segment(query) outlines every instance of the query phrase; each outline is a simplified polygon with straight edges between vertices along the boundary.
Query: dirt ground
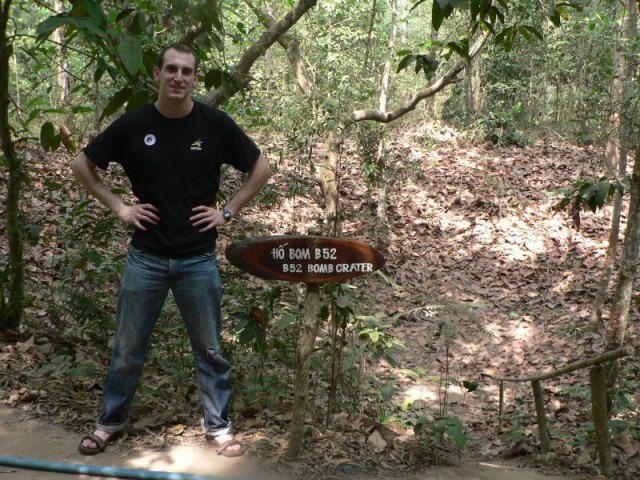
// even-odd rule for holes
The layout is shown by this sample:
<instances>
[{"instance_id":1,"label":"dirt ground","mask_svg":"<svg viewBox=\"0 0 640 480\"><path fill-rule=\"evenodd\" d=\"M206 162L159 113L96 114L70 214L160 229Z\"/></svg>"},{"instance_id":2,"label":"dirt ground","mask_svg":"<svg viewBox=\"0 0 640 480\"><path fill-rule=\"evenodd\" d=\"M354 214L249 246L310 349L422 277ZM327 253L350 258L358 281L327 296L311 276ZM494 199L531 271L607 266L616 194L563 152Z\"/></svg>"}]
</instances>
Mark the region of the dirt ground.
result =
<instances>
[{"instance_id":1,"label":"dirt ground","mask_svg":"<svg viewBox=\"0 0 640 480\"><path fill-rule=\"evenodd\" d=\"M41 420L27 417L9 408L0 407L0 455L15 457L35 458L39 460L79 464L108 466L122 468L184 473L214 479L292 480L297 478L293 472L272 472L250 455L232 459L218 457L204 444L183 445L161 450L127 450L124 444L115 444L102 454L93 457L83 456L77 452L78 435L57 425L49 425ZM403 473L404 480L587 480L587 476L546 476L536 472L488 462L467 462L455 467L433 467L408 476ZM61 480L111 478L23 469L11 466L0 465L0 480ZM369 476L363 473L346 474L340 477L333 472L325 477L358 480L372 480L392 477Z\"/></svg>"},{"instance_id":2,"label":"dirt ground","mask_svg":"<svg viewBox=\"0 0 640 480\"><path fill-rule=\"evenodd\" d=\"M553 370L604 351L606 335L586 329L607 245L610 205L595 215L583 214L579 232L565 214L559 214L547 194L570 179L601 169L601 156L591 149L542 145L524 149L456 144L422 145L422 135L398 137L393 166L399 173L390 187L390 231L367 219L374 206L369 189L350 181L344 182L345 236L371 241L385 250L385 277L371 279L360 293L366 312L394 322L390 333L408 345L397 357L403 371L394 371L386 364L374 366L380 380L389 380L397 390L387 412L393 417L402 402L413 405L400 419L415 422L419 415L438 415L442 383L430 379L446 372L459 382L447 386L446 413L464 423L467 442L460 465L455 451L446 466L420 468L424 465L443 465L442 458L422 458L409 443L378 451L368 441L381 406L369 401L358 414L346 414L336 428L312 422L305 460L280 463L288 437L288 412L270 398L260 412L261 427L248 425L253 418L237 416L240 437L249 447L249 455L235 459L219 458L205 444L193 421L199 409L191 396L167 388L167 398L156 395L141 396L138 428L99 456L85 457L76 452L81 430L94 421L100 387L95 383L108 364L101 345L81 342L57 345L40 332L72 330L76 325L52 327L49 306L66 311L67 307L47 293L30 310L32 335L0 347L0 454L79 464L186 473L212 478L332 480L336 479L471 480L579 480L595 478L596 454L587 427L590 417L588 372L582 371L545 384L546 403L554 437L557 466L534 471L535 459L527 453L507 461L518 436L533 450L537 444L537 429L530 386L520 382L507 386L504 436L497 435L498 385L487 375L501 373L514 377ZM76 208L76 189L50 191L46 185L68 185L68 157L42 160L34 177L28 208L33 223L51 227L50 239L61 238L52 220ZM323 215L321 199L286 198L278 208L249 207L235 225L234 230L258 237L279 232L301 233ZM624 408L616 420L625 427L615 446L617 471L627 480L639 478L640 450L637 439L638 355L627 361L621 390L633 408ZM52 292L52 282L63 285L64 249L58 241L47 241L30 250L27 262L31 292ZM0 480L67 479L92 477L33 471L0 465ZM279 171L273 182L285 192L297 189L297 163ZM343 156L344 178L361 178L361 166L354 147ZM172 376L157 369L148 371L151 385L167 385ZM478 392L467 396L459 384L463 380L479 382ZM628 345L639 352L640 338L636 329L630 328ZM245 278L247 291L263 291L257 279ZM322 381L317 381L318 410L324 411ZM219 238L221 253L233 240L232 233ZM443 324L454 346L443 348ZM70 373L77 367L88 368L72 383ZM62 293L85 286L79 283L57 288ZM115 241L112 255L122 254L123 245ZM635 305L630 326L637 325L639 310ZM186 433L170 433L178 426Z\"/></svg>"}]
</instances>

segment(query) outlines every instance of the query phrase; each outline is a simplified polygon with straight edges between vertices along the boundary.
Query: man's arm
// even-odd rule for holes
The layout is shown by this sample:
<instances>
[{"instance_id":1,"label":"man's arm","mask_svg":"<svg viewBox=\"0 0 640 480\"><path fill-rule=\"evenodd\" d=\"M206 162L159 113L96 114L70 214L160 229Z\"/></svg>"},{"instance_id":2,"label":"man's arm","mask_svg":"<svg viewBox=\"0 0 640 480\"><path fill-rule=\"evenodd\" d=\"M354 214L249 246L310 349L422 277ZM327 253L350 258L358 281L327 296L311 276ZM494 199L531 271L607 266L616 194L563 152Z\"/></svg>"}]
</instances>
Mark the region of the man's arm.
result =
<instances>
[{"instance_id":1,"label":"man's arm","mask_svg":"<svg viewBox=\"0 0 640 480\"><path fill-rule=\"evenodd\" d=\"M269 178L271 174L271 170L268 161L264 156L260 155L245 178L240 188L224 207L229 210L235 215L243 208L257 195ZM198 206L193 209L194 214L190 219L193 225L203 232L213 229L226 223L223 216L222 211L208 206Z\"/></svg>"},{"instance_id":2,"label":"man's arm","mask_svg":"<svg viewBox=\"0 0 640 480\"><path fill-rule=\"evenodd\" d=\"M137 227L139 229L144 231L146 228L142 222L154 225L158 223L159 219L158 214L158 209L151 204L127 205L109 189L97 172L97 167L84 152L80 152L72 164L72 170L76 178L88 193L109 209L122 220Z\"/></svg>"}]
</instances>

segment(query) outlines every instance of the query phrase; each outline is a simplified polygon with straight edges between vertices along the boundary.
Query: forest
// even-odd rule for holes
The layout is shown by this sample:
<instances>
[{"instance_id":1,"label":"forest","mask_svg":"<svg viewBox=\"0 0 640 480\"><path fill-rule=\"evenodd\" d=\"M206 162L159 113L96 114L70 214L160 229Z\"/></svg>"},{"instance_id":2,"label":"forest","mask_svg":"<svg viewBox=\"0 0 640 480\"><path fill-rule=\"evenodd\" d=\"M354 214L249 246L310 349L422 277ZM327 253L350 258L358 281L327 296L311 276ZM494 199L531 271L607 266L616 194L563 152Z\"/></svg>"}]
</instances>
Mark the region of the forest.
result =
<instances>
[{"instance_id":1,"label":"forest","mask_svg":"<svg viewBox=\"0 0 640 480\"><path fill-rule=\"evenodd\" d=\"M435 465L459 466L488 461L571 478L637 478L640 474L640 412L637 266L640 237L640 106L638 8L637 0L182 0L0 0L0 408L57 424L78 436L96 423L114 335L116 298L132 229L85 192L72 175L71 164L83 147L120 115L153 102L159 89L152 73L162 47L178 42L191 46L199 58L194 99L228 113L254 139L271 166L272 177L252 203L219 232L216 246L223 284L223 344L234 370L231 415L250 456L285 478L415 478ZM126 435L109 449L165 449L199 439L198 390L191 347L175 301L170 296L156 325ZM317 285L257 277L232 265L224 252L239 241L280 235L325 237L363 242L382 254L384 266L348 280ZM113 192L132 204L136 200L121 166L114 164L103 174ZM228 168L218 198L221 206L239 187L243 176ZM0 444L9 430L0 423Z\"/></svg>"}]
</instances>

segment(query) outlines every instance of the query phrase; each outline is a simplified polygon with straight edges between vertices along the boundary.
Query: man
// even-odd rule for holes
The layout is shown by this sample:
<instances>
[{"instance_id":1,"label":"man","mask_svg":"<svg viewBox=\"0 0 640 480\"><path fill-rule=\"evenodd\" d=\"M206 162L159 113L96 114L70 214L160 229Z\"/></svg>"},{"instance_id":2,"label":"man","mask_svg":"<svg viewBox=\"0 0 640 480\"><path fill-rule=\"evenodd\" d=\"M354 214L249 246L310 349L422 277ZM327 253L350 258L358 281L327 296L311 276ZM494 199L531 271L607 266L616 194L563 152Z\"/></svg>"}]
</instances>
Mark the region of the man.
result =
<instances>
[{"instance_id":1,"label":"man","mask_svg":"<svg viewBox=\"0 0 640 480\"><path fill-rule=\"evenodd\" d=\"M231 365L221 356L220 343L221 318L220 307L222 290L215 252L216 228L228 223L260 190L270 176L270 166L260 151L233 120L224 113L192 100L192 91L197 81L197 59L191 47L174 43L160 53L153 75L159 87L157 100L141 109L126 113L116 120L78 155L72 166L75 176L88 192L125 222L135 227L127 257L119 294L116 314L118 328L104 390L103 410L94 432L83 437L79 446L80 452L89 455L101 452L125 428L129 409L145 359L149 339L169 290L171 290L187 328L194 356L203 413L201 423L207 437L217 442L219 455L240 456L245 449L235 438L227 413L231 384ZM138 203L129 205L111 191L98 174L97 168L106 170L111 161L120 163L129 178ZM214 206L223 162L247 174L240 187L221 210Z\"/></svg>"}]
</instances>

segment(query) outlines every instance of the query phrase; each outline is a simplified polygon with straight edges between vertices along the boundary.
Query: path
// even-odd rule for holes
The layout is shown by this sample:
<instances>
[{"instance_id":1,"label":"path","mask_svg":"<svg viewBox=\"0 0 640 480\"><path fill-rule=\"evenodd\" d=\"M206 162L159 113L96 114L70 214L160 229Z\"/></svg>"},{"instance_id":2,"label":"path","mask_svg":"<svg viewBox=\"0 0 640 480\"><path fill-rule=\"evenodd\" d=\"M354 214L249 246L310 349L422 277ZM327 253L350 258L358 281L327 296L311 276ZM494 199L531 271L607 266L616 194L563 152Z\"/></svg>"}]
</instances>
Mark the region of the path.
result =
<instances>
[{"instance_id":1,"label":"path","mask_svg":"<svg viewBox=\"0 0 640 480\"><path fill-rule=\"evenodd\" d=\"M104 465L126 468L188 473L218 477L263 480L293 480L297 477L276 473L269 473L249 455L233 459L217 457L204 445L186 445L160 451L144 450L127 452L120 447L111 448L102 454L92 457L82 456L76 449L79 436L56 425L49 425L40 420L25 417L6 407L0 407L0 454L19 457L27 457L58 462ZM488 463L480 463L451 467L440 467L428 469L418 473L410 478L403 474L404 480L585 480L589 478L585 476L562 477L541 475L535 472ZM0 465L0 480L96 480L103 477L94 477L28 470ZM377 477L358 474L342 477L351 480L377 480L390 477Z\"/></svg>"}]
</instances>

